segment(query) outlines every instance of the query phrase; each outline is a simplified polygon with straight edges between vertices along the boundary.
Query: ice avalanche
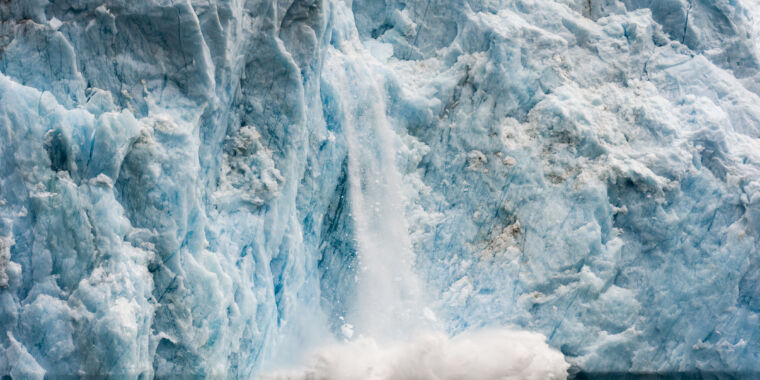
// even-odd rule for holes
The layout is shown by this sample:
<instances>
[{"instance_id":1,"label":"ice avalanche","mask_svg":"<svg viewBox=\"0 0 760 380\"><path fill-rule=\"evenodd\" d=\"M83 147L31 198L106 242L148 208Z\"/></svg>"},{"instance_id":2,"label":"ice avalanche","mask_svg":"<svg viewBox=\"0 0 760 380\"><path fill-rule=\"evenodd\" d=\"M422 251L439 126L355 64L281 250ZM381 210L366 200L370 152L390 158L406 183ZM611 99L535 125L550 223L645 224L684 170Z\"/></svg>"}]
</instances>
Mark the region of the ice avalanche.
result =
<instances>
[{"instance_id":1,"label":"ice avalanche","mask_svg":"<svg viewBox=\"0 0 760 380\"><path fill-rule=\"evenodd\" d=\"M760 2L750 0L0 0L0 377L39 379L46 377L336 379L560 379L580 373L725 373L751 377L760 371Z\"/></svg>"}]
</instances>

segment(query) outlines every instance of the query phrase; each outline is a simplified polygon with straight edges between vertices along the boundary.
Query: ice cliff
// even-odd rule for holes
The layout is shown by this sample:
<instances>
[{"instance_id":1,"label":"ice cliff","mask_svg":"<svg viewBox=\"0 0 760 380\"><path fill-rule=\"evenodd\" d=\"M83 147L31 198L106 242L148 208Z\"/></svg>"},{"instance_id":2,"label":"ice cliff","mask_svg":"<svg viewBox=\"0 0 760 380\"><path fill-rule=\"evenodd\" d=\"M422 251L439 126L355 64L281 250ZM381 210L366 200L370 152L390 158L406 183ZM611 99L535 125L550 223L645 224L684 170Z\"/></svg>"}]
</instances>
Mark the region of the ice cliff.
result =
<instances>
[{"instance_id":1,"label":"ice cliff","mask_svg":"<svg viewBox=\"0 0 760 380\"><path fill-rule=\"evenodd\" d=\"M0 4L0 374L20 378L64 375L249 377L294 361L309 348L329 342L382 335L401 326L432 325L454 338L440 357L459 356L478 344L493 344L508 356L521 354L498 338L513 339L564 369L538 333L571 364L585 371L760 371L760 41L760 4L753 0L93 0L7 0ZM472 329L506 327L528 329L473 341ZM396 343L386 352L425 352L425 344ZM457 375L444 359L432 370ZM345 346L323 353L327 359L347 354Z\"/></svg>"}]
</instances>

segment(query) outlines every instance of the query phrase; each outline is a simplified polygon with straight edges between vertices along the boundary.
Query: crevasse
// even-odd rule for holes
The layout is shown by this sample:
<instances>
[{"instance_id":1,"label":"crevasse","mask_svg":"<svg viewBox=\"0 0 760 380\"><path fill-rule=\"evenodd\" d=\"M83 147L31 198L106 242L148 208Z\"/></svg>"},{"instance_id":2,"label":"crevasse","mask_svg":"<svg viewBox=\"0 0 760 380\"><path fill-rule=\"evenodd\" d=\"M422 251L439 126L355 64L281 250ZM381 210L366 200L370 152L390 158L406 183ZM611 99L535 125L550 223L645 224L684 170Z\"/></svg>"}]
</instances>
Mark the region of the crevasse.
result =
<instances>
[{"instance_id":1,"label":"crevasse","mask_svg":"<svg viewBox=\"0 0 760 380\"><path fill-rule=\"evenodd\" d=\"M469 368L446 359L486 345L515 358L526 352L551 354L543 340L583 371L759 371L760 222L760 7L754 1L522 0L412 0L12 1L0 3L0 374L21 378L64 375L248 377L305 360L313 348L328 366L311 373L346 375L345 350L366 352L356 363L397 363L380 374L414 373L415 355L439 346L428 369L456 377ZM390 339L392 327L435 324L436 333L418 340ZM504 364L503 357L487 357L483 364ZM350 342L318 351L322 345L345 340Z\"/></svg>"}]
</instances>

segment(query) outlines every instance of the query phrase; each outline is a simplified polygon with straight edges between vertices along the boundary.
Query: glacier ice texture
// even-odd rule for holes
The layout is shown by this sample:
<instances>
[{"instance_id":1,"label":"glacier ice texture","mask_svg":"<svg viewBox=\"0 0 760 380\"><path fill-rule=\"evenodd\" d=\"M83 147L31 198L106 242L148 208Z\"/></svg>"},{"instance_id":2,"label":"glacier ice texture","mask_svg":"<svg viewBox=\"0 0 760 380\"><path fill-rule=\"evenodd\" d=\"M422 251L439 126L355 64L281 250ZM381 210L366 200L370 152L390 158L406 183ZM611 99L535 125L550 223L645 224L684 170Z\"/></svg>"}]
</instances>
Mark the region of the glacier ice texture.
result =
<instances>
[{"instance_id":1,"label":"glacier ice texture","mask_svg":"<svg viewBox=\"0 0 760 380\"><path fill-rule=\"evenodd\" d=\"M428 316L452 337L453 353L473 329L508 326L540 333L569 363L587 372L719 371L760 372L760 59L760 5L754 0L48 0L0 1L0 374L22 379L62 375L248 377L298 361L306 349L364 332L379 334L392 321L371 319L386 304L409 292L426 301ZM423 348L412 342L377 350L390 355ZM366 275L366 257L379 258L372 270ZM341 347L322 355L340 355Z\"/></svg>"}]
</instances>

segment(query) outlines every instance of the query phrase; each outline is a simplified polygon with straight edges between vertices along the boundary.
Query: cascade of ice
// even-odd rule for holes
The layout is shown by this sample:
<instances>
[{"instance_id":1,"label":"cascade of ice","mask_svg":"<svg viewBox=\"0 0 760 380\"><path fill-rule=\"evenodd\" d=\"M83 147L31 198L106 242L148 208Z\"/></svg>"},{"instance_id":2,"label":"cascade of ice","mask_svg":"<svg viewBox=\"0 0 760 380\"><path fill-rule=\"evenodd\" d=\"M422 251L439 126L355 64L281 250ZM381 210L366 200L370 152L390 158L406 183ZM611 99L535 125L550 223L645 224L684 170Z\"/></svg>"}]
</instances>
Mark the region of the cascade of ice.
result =
<instances>
[{"instance_id":1,"label":"cascade of ice","mask_svg":"<svg viewBox=\"0 0 760 380\"><path fill-rule=\"evenodd\" d=\"M438 323L432 311L426 307L427 301L421 281L415 270L415 256L405 214L405 186L395 158L401 143L387 115L389 95L385 86L394 73L381 65L379 57L387 56L389 46L363 45L357 36L352 17L338 3L336 13L336 33L326 55L322 74L328 123L344 132L347 151L347 175L350 216L353 223L355 244L358 254L355 290L341 331L345 342L318 348L306 368L296 370L264 374L263 378L286 379L394 379L399 378L548 379L563 378L568 366L561 353L546 346L544 335L502 328L494 328L466 332L451 338Z\"/></svg>"},{"instance_id":2,"label":"cascade of ice","mask_svg":"<svg viewBox=\"0 0 760 380\"><path fill-rule=\"evenodd\" d=\"M333 82L345 87L339 92L355 95L343 98L340 105L348 150L349 193L352 216L356 230L356 241L359 252L359 268L357 278L357 301L347 321L355 323L359 333L377 337L403 337L412 331L419 323L421 312L421 287L413 269L414 257L404 215L404 201L400 174L395 164L394 133L385 114L385 95L373 77L373 71L367 66L373 57L358 46L350 46L342 54L333 54L326 68L326 75L334 77ZM352 56L357 59L345 59Z\"/></svg>"}]
</instances>

